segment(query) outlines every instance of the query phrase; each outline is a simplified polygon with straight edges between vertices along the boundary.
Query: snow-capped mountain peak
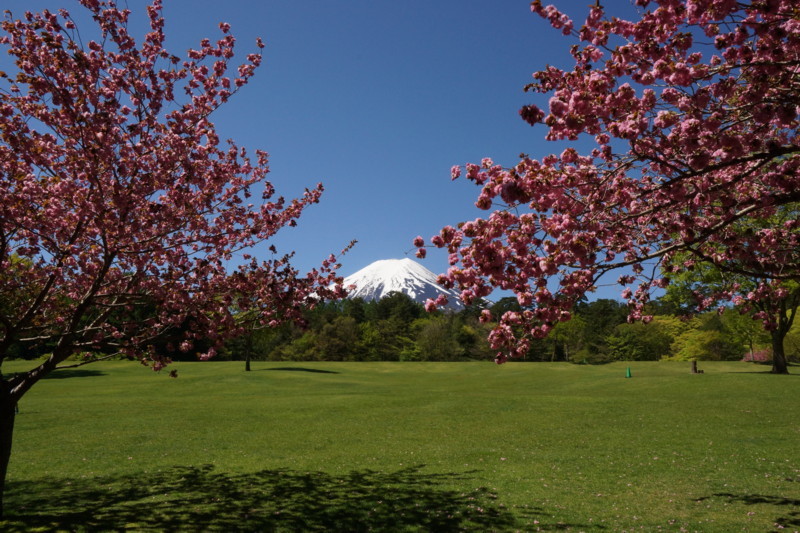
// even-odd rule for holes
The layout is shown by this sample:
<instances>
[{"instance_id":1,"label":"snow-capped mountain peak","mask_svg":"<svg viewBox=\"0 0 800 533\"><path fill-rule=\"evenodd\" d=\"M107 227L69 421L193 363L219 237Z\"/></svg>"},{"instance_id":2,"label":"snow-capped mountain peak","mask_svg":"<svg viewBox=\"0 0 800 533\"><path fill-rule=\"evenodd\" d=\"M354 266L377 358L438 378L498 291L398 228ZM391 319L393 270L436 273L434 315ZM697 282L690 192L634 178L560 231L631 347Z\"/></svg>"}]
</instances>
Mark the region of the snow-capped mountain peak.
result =
<instances>
[{"instance_id":1,"label":"snow-capped mountain peak","mask_svg":"<svg viewBox=\"0 0 800 533\"><path fill-rule=\"evenodd\" d=\"M423 305L428 298L434 299L440 294L446 294L449 302L448 307L455 309L460 309L464 306L458 298L458 291L446 289L437 284L437 276L432 272L422 265L408 258L396 259L378 260L344 279L343 285L347 288L352 285L356 287L350 290L349 298L362 298L367 301L380 299L392 292L401 292Z\"/></svg>"}]
</instances>

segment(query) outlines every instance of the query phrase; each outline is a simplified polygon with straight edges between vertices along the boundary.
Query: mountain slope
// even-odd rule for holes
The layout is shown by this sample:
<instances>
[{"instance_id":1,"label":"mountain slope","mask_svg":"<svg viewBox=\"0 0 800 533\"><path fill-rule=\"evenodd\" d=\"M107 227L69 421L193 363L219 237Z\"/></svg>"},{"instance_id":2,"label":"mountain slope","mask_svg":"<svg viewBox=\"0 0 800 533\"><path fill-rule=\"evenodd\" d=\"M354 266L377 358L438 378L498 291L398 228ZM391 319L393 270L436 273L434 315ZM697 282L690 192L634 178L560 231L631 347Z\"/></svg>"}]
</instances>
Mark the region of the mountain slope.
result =
<instances>
[{"instance_id":1,"label":"mountain slope","mask_svg":"<svg viewBox=\"0 0 800 533\"><path fill-rule=\"evenodd\" d=\"M464 307L458 298L458 291L445 289L437 284L437 276L432 272L420 264L410 259L398 259L378 260L344 279L344 287L355 286L350 292L349 298L362 298L367 301L380 299L392 292L402 292L417 302L424 304L426 300L430 298L434 299L440 294L447 294L449 303L448 307L454 309L460 309Z\"/></svg>"}]
</instances>

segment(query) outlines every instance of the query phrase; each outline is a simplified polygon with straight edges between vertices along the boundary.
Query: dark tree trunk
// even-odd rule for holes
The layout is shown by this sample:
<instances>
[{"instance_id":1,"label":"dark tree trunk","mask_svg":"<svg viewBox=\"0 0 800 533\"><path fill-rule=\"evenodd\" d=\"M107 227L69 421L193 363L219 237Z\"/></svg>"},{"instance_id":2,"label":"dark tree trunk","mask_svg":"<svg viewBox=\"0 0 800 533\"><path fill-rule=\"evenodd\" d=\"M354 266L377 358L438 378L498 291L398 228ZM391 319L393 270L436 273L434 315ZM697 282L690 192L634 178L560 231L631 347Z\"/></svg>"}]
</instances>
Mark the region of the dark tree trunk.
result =
<instances>
[{"instance_id":1,"label":"dark tree trunk","mask_svg":"<svg viewBox=\"0 0 800 533\"><path fill-rule=\"evenodd\" d=\"M246 371L251 371L251 358L253 339L253 332L251 331L248 336L245 343L245 350L246 354L245 363L246 361L245 368Z\"/></svg>"},{"instance_id":2,"label":"dark tree trunk","mask_svg":"<svg viewBox=\"0 0 800 533\"><path fill-rule=\"evenodd\" d=\"M0 519L4 516L3 512L4 510L3 503L7 470L11 454L12 439L16 408L16 403L12 400L10 384L6 381L0 378Z\"/></svg>"},{"instance_id":3,"label":"dark tree trunk","mask_svg":"<svg viewBox=\"0 0 800 533\"><path fill-rule=\"evenodd\" d=\"M58 362L63 361L71 352L67 349L60 350L57 348L50 357L39 366L27 372L23 375L17 374L7 379L0 374L0 518L4 517L4 498L6 477L12 449L12 440L17 404L20 398L40 379L55 369ZM0 363L5 359L5 354L0 350Z\"/></svg>"},{"instance_id":4,"label":"dark tree trunk","mask_svg":"<svg viewBox=\"0 0 800 533\"><path fill-rule=\"evenodd\" d=\"M691 366L691 373L696 374L698 373L697 362L696 360L693 360Z\"/></svg>"},{"instance_id":5,"label":"dark tree trunk","mask_svg":"<svg viewBox=\"0 0 800 533\"><path fill-rule=\"evenodd\" d=\"M783 328L779 328L772 332L772 340L773 366L771 372L774 374L789 374L788 365L784 348L784 339L786 334L783 330Z\"/></svg>"}]
</instances>

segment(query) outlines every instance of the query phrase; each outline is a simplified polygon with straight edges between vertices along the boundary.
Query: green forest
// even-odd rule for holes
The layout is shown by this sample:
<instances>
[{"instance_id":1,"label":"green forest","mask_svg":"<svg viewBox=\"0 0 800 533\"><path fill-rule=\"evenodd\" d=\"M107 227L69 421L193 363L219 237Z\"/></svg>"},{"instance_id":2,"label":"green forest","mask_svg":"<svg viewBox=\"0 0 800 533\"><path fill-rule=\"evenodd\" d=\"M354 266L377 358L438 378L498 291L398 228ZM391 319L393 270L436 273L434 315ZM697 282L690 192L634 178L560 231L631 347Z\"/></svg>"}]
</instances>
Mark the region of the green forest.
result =
<instances>
[{"instance_id":1,"label":"green forest","mask_svg":"<svg viewBox=\"0 0 800 533\"><path fill-rule=\"evenodd\" d=\"M302 327L291 322L274 329L260 329L231 341L217 357L225 360L315 361L454 361L490 359L495 355L486 338L495 323L480 323L479 314L487 307L496 321L505 311L521 309L515 298L504 298L493 304L471 307L459 312L443 311L427 313L421 305L402 293L393 293L377 302L351 299L320 305L305 313L306 324ZM546 339L535 340L524 361L564 361L583 364L598 364L615 361L695 360L748 360L767 363L771 360L771 334L750 315L731 308L721 313L717 311L688 316L681 309L665 300L651 302L652 321L628 323L628 306L624 303L609 299L600 299L592 302L581 302L575 307L572 320L557 324ZM800 327L795 325L784 339L786 354L791 362L800 359Z\"/></svg>"},{"instance_id":2,"label":"green forest","mask_svg":"<svg viewBox=\"0 0 800 533\"><path fill-rule=\"evenodd\" d=\"M515 298L506 296L495 303L473 306L457 312L447 310L428 313L423 306L403 293L395 292L377 301L366 301L359 298L322 303L303 311L303 320L286 322L277 327L253 328L248 333L229 340L217 353L215 360L270 361L451 361L492 360L497 353L489 345L488 336L505 311L523 311ZM667 297L649 303L650 322L628 321L629 309L625 303L610 299L580 302L574 307L571 320L556 324L546 339L534 339L525 357L511 360L600 364L618 361L737 361L771 363L773 335L751 314L732 308L691 315ZM173 340L182 336L193 324L187 323L184 328L164 336L152 346L154 352L176 361L196 360L198 355L212 347L209 341L196 340L188 353L176 350ZM46 355L53 349L49 344L25 345L17 343L10 350L11 359L35 359ZM798 321L783 338L783 345L788 362L800 362L800 325ZM479 317L484 309L491 311L492 321L482 323ZM72 359L81 360L91 355L78 353ZM113 356L113 350L106 350L105 357Z\"/></svg>"}]
</instances>

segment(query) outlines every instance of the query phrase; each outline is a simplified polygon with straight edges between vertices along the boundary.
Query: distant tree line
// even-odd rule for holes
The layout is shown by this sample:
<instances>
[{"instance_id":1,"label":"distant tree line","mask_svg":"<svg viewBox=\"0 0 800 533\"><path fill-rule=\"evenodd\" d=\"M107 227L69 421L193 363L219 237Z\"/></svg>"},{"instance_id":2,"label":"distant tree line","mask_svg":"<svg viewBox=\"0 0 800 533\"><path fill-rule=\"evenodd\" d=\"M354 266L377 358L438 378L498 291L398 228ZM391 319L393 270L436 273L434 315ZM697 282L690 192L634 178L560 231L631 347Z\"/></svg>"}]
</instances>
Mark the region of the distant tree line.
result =
<instances>
[{"instance_id":1,"label":"distant tree line","mask_svg":"<svg viewBox=\"0 0 800 533\"><path fill-rule=\"evenodd\" d=\"M294 322L272 329L260 329L229 342L219 358L244 359L248 354L252 360L306 361L456 361L488 358L491 352L486 339L491 326L480 323L478 319L481 308L471 308L457 313L449 312L427 313L422 306L403 293L395 292L377 301L368 301L358 298L323 304L307 312L304 328Z\"/></svg>"},{"instance_id":2,"label":"distant tree line","mask_svg":"<svg viewBox=\"0 0 800 533\"><path fill-rule=\"evenodd\" d=\"M218 357L233 360L314 361L458 361L491 359L495 355L485 339L497 322L481 323L479 317L482 310L488 307L495 322L507 310L521 310L516 298L504 298L493 304L474 306L458 312L439 311L428 314L421 305L402 293L393 293L377 302L351 299L321 305L306 313L305 328L290 322L277 328L257 330L230 341ZM770 334L751 315L732 308L723 313L709 312L687 317L682 309L664 299L651 302L649 311L653 316L651 323L627 322L629 307L624 303L609 299L600 299L590 302L578 302L571 321L558 323L547 338L535 341L522 361L563 361L588 364L598 364L615 361L696 360L748 360L769 362L771 352ZM800 328L795 325L785 339L786 351L791 361L800 359Z\"/></svg>"},{"instance_id":3,"label":"distant tree line","mask_svg":"<svg viewBox=\"0 0 800 533\"><path fill-rule=\"evenodd\" d=\"M523 311L515 297L505 297L494 303L469 307L458 312L446 311L426 312L423 306L404 294L396 292L378 301L351 299L321 304L303 313L304 323L288 322L277 327L252 330L227 342L215 360L279 361L453 361L490 360L496 355L487 342L488 334L505 311ZM546 338L533 341L527 355L514 361L542 361L599 364L617 361L658 361L747 360L766 363L771 361L771 334L750 314L731 308L722 313L716 311L687 316L685 310L666 297L649 303L650 323L628 322L629 308L625 303L610 299L578 302L571 320L557 324ZM209 349L210 343L198 340L188 352L177 351L171 339L182 335L179 327L153 345L154 352L173 360L196 361L196 353ZM789 361L800 361L800 324L795 324L783 340ZM17 345L9 351L11 357L30 359L45 356L51 347ZM494 319L484 324L478 319L483 309L488 309ZM192 330L191 322L181 327Z\"/></svg>"}]
</instances>

